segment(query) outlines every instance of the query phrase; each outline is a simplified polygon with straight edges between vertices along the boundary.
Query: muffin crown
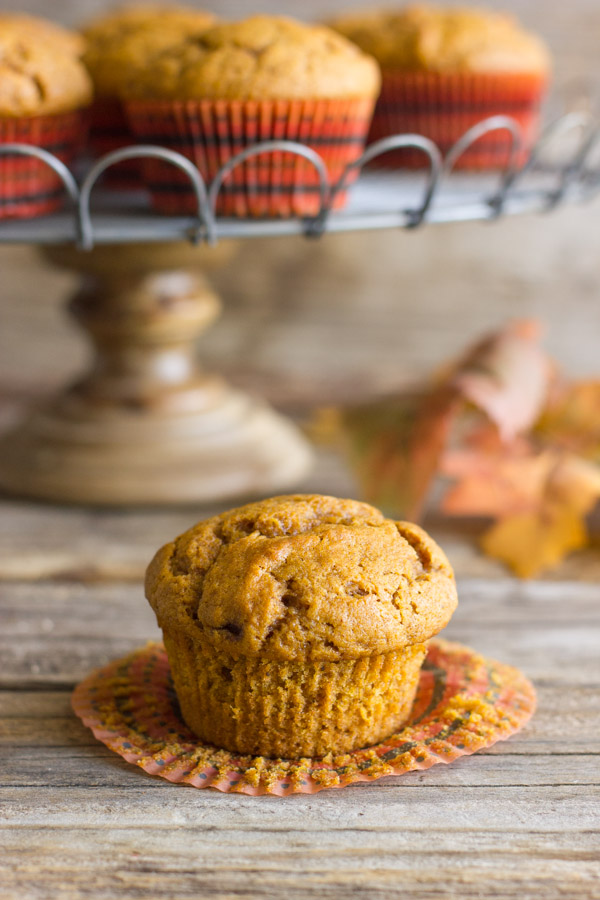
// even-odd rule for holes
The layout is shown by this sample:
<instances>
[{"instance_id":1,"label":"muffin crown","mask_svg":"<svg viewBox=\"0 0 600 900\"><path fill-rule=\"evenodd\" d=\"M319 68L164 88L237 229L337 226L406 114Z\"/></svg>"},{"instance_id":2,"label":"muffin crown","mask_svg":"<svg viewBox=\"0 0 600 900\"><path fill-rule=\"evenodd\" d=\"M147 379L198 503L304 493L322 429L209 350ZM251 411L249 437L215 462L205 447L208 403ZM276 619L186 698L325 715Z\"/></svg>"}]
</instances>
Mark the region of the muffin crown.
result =
<instances>
[{"instance_id":1,"label":"muffin crown","mask_svg":"<svg viewBox=\"0 0 600 900\"><path fill-rule=\"evenodd\" d=\"M444 553L419 526L390 520L368 504L316 495L291 495L254 503L202 522L157 552L146 574L146 592L161 627L182 629L192 640L205 641L231 655L281 659L350 659L399 649L428 639L445 626L457 604L454 576Z\"/></svg>"},{"instance_id":2,"label":"muffin crown","mask_svg":"<svg viewBox=\"0 0 600 900\"><path fill-rule=\"evenodd\" d=\"M83 59L92 77L96 92L100 96L111 97L126 93L129 86L139 78L148 77L146 70L152 71L157 55L180 42L184 37L198 34L216 22L216 16L208 11L181 6L165 6L148 4L127 6L115 10L89 23L82 31L88 43Z\"/></svg>"},{"instance_id":3,"label":"muffin crown","mask_svg":"<svg viewBox=\"0 0 600 900\"><path fill-rule=\"evenodd\" d=\"M31 35L45 39L48 46L55 54L66 53L79 57L85 48L85 38L77 32L61 26L51 21L23 13L0 11L0 33L5 35L12 30L20 36Z\"/></svg>"},{"instance_id":4,"label":"muffin crown","mask_svg":"<svg viewBox=\"0 0 600 900\"><path fill-rule=\"evenodd\" d=\"M351 97L374 97L379 90L380 76L377 63L352 43L325 26L307 25L287 18L258 15L238 22L218 24L199 35L184 36L180 42L156 57L152 67L129 86L129 96L135 99L200 99L249 100Z\"/></svg>"},{"instance_id":5,"label":"muffin crown","mask_svg":"<svg viewBox=\"0 0 600 900\"><path fill-rule=\"evenodd\" d=\"M543 41L535 35L523 29L512 16L487 10L464 7L445 8L426 5L416 5L397 10L384 10L344 15L332 21L331 26L376 58L385 69L449 72L459 71L545 73L550 69L549 53Z\"/></svg>"},{"instance_id":6,"label":"muffin crown","mask_svg":"<svg viewBox=\"0 0 600 900\"><path fill-rule=\"evenodd\" d=\"M6 22L0 16L0 116L28 116L60 113L74 110L89 104L92 97L92 88L89 76L83 65L73 52L69 53L53 47L52 40L41 31L37 32L27 25L22 30L14 21Z\"/></svg>"}]
</instances>

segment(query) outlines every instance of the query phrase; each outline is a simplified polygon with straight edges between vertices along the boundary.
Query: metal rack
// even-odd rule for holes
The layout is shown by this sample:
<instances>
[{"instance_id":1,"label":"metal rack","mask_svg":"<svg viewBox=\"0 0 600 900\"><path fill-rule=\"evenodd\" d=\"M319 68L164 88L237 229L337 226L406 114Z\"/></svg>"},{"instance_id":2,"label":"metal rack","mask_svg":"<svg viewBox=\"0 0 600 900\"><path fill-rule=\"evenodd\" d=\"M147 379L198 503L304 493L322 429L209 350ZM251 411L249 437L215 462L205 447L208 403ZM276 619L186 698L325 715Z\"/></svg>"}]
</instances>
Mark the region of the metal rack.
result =
<instances>
[{"instance_id":1,"label":"metal rack","mask_svg":"<svg viewBox=\"0 0 600 900\"><path fill-rule=\"evenodd\" d=\"M563 115L546 129L523 167L514 166L523 142L518 123L506 116L493 116L472 127L443 158L435 143L419 135L396 135L371 144L357 161L349 166L338 183L330 184L323 160L313 149L292 141L267 141L251 146L230 159L208 186L196 166L182 154L157 146L134 146L109 153L94 164L79 185L71 171L57 158L44 150L24 144L0 145L0 153L35 156L52 168L62 180L71 208L37 219L0 221L0 243L73 244L84 251L103 244L189 240L194 243L214 244L223 239L301 234L315 238L327 233L392 228L417 228L421 225L494 219L506 216L549 211L566 202L585 202L600 193L600 165L592 162L600 141L600 129L589 114L576 112ZM215 211L220 190L232 171L251 157L272 152L284 152L305 158L315 169L319 177L320 211L315 217L280 219L239 219L218 217ZM150 211L145 194L117 194L98 190L92 213L91 200L97 181L106 170L124 160L150 157L161 159L181 169L188 177L197 202L196 216L164 216ZM490 188L489 177L456 175L454 168L467 148L485 135L498 131L507 131L511 139L509 161L495 188ZM387 152L404 148L422 151L426 165L424 172L364 171L364 167ZM335 197L358 171L360 176L350 188L348 204L342 211L333 211Z\"/></svg>"}]
</instances>

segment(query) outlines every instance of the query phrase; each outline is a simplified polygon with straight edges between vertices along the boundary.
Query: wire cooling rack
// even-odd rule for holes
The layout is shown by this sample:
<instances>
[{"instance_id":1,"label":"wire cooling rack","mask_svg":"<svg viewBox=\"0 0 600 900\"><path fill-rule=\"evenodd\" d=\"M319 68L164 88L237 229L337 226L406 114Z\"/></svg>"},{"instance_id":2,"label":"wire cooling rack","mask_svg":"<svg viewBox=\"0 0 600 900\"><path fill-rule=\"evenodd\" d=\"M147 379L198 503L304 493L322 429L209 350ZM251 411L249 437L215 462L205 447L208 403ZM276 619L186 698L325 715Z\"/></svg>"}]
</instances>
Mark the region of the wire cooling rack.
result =
<instances>
[{"instance_id":1,"label":"wire cooling rack","mask_svg":"<svg viewBox=\"0 0 600 900\"><path fill-rule=\"evenodd\" d=\"M37 219L0 221L0 243L73 244L86 251L98 244L179 240L213 244L222 239L302 234L316 238L325 233L392 228L412 229L428 224L497 219L502 216L547 212L566 202L586 202L600 193L600 162L596 159L600 145L600 128L589 113L571 112L557 119L544 131L525 164L519 168L514 163L519 157L523 139L517 121L505 116L493 116L470 128L443 158L435 143L421 135L405 134L385 138L369 146L360 158L349 166L338 183L330 184L324 162L316 151L297 142L280 140L260 142L231 157L208 186L196 166L183 155L163 147L138 145L111 152L96 162L80 182L54 154L26 144L0 144L0 154L17 154L37 157L58 173L69 199L69 208ZM315 167L319 179L320 211L313 217L276 219L222 218L215 213L220 190L235 168L253 156L282 151L302 157ZM146 194L110 193L95 185L104 171L124 160L150 157L170 163L187 174L197 202L196 216L164 216L150 211ZM453 171L462 154L483 136L498 131L508 132L511 141L507 168L492 177L459 174ZM422 151L426 165L423 171L373 171L364 168L388 151L408 148ZM333 211L334 199L358 171L359 177L350 188L348 201L343 211Z\"/></svg>"}]
</instances>

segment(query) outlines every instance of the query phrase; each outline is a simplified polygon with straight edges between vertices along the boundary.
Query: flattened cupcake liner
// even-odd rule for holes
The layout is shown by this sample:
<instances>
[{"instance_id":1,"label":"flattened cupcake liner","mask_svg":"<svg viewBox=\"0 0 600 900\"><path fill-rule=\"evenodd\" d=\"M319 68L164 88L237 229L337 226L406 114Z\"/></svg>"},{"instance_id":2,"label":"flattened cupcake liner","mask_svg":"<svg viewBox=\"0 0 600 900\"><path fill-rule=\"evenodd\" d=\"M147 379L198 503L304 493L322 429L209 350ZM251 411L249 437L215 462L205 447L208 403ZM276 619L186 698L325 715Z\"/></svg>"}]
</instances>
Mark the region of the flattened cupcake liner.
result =
<instances>
[{"instance_id":1,"label":"flattened cupcake liner","mask_svg":"<svg viewBox=\"0 0 600 900\"><path fill-rule=\"evenodd\" d=\"M535 708L535 690L529 681L515 668L487 659L467 647L441 640L432 640L421 672L417 693L408 722L399 731L371 747L346 754L288 760L243 756L200 742L183 721L170 675L168 658L162 643L152 643L92 673L75 689L71 701L75 712L102 743L145 771L172 782L256 796L267 793L282 796L298 793L315 793L326 788L334 788L447 763L487 747L514 734L529 720Z\"/></svg>"},{"instance_id":2,"label":"flattened cupcake liner","mask_svg":"<svg viewBox=\"0 0 600 900\"><path fill-rule=\"evenodd\" d=\"M543 75L525 74L511 74L402 72L384 71L381 94L377 103L369 136L369 142L397 133L416 133L434 140L443 155L473 126L490 116L505 115L514 118L522 129L523 145L516 158L517 165L524 164L538 135L540 120L540 110L548 80ZM509 163L512 139L507 131L496 131L482 137L468 148L457 161L455 168L477 170L504 168ZM373 162L375 166L419 168L427 165L426 156L418 151L409 149L389 152Z\"/></svg>"},{"instance_id":3,"label":"flattened cupcake liner","mask_svg":"<svg viewBox=\"0 0 600 900\"><path fill-rule=\"evenodd\" d=\"M393 652L340 661L310 660L283 660L258 657L234 657L205 644L199 645L184 632L163 628L163 634L183 718L195 733L210 743L239 752L277 757L290 755L321 756L334 747L343 752L374 743L406 720L412 706L426 649L425 644L416 644Z\"/></svg>"},{"instance_id":4,"label":"flattened cupcake liner","mask_svg":"<svg viewBox=\"0 0 600 900\"><path fill-rule=\"evenodd\" d=\"M340 178L348 164L356 160L363 151L373 108L373 101L368 98L285 101L130 101L125 104L131 129L137 138L145 143L161 145L181 153L196 164L207 183L213 180L220 168L239 152L256 143L269 140L295 140L319 152L327 168L331 185ZM316 215L320 208L319 177L313 165L304 159L289 153L275 152L254 157L234 169L221 188L217 203L217 211L220 215L246 217L280 217ZM156 210L168 214L183 214L196 212L196 202L187 176L172 166L158 160L144 160L142 171ZM336 209L345 203L345 192L336 196Z\"/></svg>"},{"instance_id":5,"label":"flattened cupcake liner","mask_svg":"<svg viewBox=\"0 0 600 900\"><path fill-rule=\"evenodd\" d=\"M0 155L0 219L14 217L26 218L46 214L62 206L67 196L62 181L51 168L36 158L14 154ZM88 125L88 117L85 111L79 110L65 113L31 117L0 118L0 144L13 143L25 143L44 149L52 153L68 165L74 160L84 144Z\"/></svg>"},{"instance_id":6,"label":"flattened cupcake liner","mask_svg":"<svg viewBox=\"0 0 600 900\"><path fill-rule=\"evenodd\" d=\"M89 148L94 158L99 158L111 152L134 144L136 140L131 132L122 103L118 98L103 98L94 99L90 112ZM139 189L141 185L139 160L133 159L121 162L107 170L102 177L104 184L110 187L125 189Z\"/></svg>"}]
</instances>

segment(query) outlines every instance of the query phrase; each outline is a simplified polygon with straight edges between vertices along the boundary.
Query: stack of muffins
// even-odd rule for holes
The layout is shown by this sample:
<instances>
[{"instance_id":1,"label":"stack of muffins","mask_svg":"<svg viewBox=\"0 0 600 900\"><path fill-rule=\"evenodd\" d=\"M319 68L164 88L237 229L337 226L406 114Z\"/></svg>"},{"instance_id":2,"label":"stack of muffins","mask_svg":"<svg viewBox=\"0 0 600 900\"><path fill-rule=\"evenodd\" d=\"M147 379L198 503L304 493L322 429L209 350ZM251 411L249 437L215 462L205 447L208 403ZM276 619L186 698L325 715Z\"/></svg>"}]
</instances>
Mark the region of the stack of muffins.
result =
<instances>
[{"instance_id":1,"label":"stack of muffins","mask_svg":"<svg viewBox=\"0 0 600 900\"><path fill-rule=\"evenodd\" d=\"M492 114L509 114L521 124L524 138L523 161L535 137L549 72L548 54L541 42L504 15L480 11L419 6L383 13L355 14L339 17L328 26L303 24L288 18L259 15L237 22L218 22L212 13L187 7L137 6L116 10L88 24L79 35L42 20L15 14L0 15L0 142L20 140L53 150L69 163L77 153L84 130L82 111L91 104L91 81L96 95L92 108L92 151L97 155L134 142L157 144L176 150L195 162L207 183L236 154L260 140L297 140L320 154L333 185L362 152L370 128L370 141L393 133L416 132L434 139L444 153L473 124ZM235 168L219 189L217 212L239 216L313 215L320 210L320 178L312 163L288 152L271 152L252 158ZM60 202L58 179L38 162L10 156L2 161L0 215L35 215L53 208ZM196 200L184 174L164 162L148 160L123 170L126 184L139 172L149 188L155 208L166 213L194 212ZM482 138L464 154L458 164L470 168L492 168L506 165L510 143L506 134ZM424 160L408 155L392 157L394 165L411 165ZM336 207L344 204L344 191L335 194Z\"/></svg>"}]
</instances>

